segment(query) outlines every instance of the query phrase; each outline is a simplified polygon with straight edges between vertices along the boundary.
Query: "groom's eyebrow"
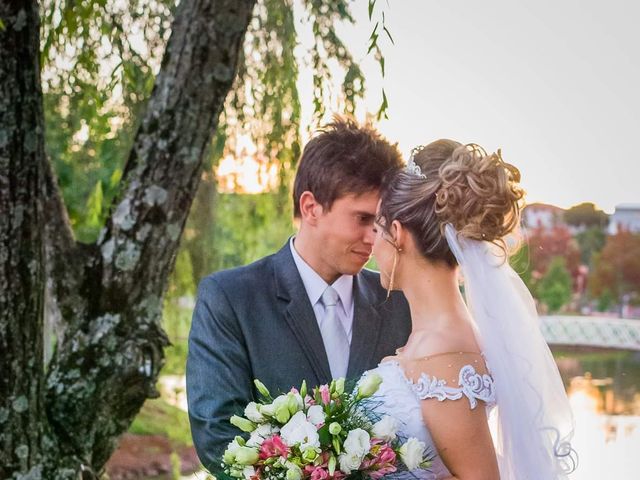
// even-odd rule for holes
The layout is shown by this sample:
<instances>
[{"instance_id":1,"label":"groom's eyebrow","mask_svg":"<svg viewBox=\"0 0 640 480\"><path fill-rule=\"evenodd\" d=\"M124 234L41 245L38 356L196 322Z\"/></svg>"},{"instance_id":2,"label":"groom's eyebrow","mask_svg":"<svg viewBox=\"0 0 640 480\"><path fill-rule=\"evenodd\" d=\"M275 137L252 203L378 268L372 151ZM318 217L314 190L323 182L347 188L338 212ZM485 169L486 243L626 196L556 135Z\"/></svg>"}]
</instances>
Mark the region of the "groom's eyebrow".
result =
<instances>
[{"instance_id":1,"label":"groom's eyebrow","mask_svg":"<svg viewBox=\"0 0 640 480\"><path fill-rule=\"evenodd\" d=\"M372 212L364 211L355 211L354 215L363 217L363 219L368 220L375 218L375 214L370 213Z\"/></svg>"}]
</instances>

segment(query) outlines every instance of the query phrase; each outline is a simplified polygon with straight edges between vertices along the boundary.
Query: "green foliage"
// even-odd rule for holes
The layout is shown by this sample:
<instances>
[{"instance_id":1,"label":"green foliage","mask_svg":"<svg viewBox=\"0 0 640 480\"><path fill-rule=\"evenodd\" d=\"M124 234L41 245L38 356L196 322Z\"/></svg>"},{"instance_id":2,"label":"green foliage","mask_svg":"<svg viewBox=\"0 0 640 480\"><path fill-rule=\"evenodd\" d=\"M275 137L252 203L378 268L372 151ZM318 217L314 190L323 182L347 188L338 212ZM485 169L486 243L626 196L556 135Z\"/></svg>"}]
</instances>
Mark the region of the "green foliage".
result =
<instances>
[{"instance_id":1,"label":"green foliage","mask_svg":"<svg viewBox=\"0 0 640 480\"><path fill-rule=\"evenodd\" d=\"M592 298L600 298L607 289L616 301L622 301L626 298L631 301L640 297L640 235L625 231L621 231L616 234L608 236L604 246L600 252L594 255L592 268L589 275L588 286Z\"/></svg>"},{"instance_id":2,"label":"green foliage","mask_svg":"<svg viewBox=\"0 0 640 480\"><path fill-rule=\"evenodd\" d=\"M188 417L187 413L177 407L170 405L160 398L147 400L140 412L136 417L129 430L130 433L141 435L161 435L170 439L174 445L193 445L190 430Z\"/></svg>"},{"instance_id":3,"label":"green foliage","mask_svg":"<svg viewBox=\"0 0 640 480\"><path fill-rule=\"evenodd\" d=\"M176 452L172 452L170 456L171 468L171 480L179 480L182 478L181 473L181 461L179 456Z\"/></svg>"},{"instance_id":4,"label":"green foliage","mask_svg":"<svg viewBox=\"0 0 640 480\"><path fill-rule=\"evenodd\" d=\"M509 263L514 270L520 277L528 288L532 291L532 268L528 244L523 244L518 251L509 258Z\"/></svg>"},{"instance_id":5,"label":"green foliage","mask_svg":"<svg viewBox=\"0 0 640 480\"><path fill-rule=\"evenodd\" d=\"M267 193L255 195L227 194L219 194L217 198L216 219L213 233L212 244L216 248L212 271L243 265L274 252L279 249L294 231L292 220L292 206L289 200L283 205L277 195Z\"/></svg>"},{"instance_id":6,"label":"green foliage","mask_svg":"<svg viewBox=\"0 0 640 480\"><path fill-rule=\"evenodd\" d=\"M379 38L382 32L393 45L394 41L392 36L386 25L385 12L381 10L380 15L381 17L375 24L369 38L369 45L367 54L374 52L374 57L378 62L381 70L381 74L384 79L385 76L385 58L379 43ZM384 88L382 90L382 99L381 104L376 114L376 118L379 120L383 118L388 119L388 102ZM376 10L376 6L377 0L369 0L368 7L368 16L370 21L373 21Z\"/></svg>"},{"instance_id":7,"label":"green foliage","mask_svg":"<svg viewBox=\"0 0 640 480\"><path fill-rule=\"evenodd\" d=\"M119 128L115 127L118 117L116 113L102 110L95 101L77 96L71 97L59 92L44 93L46 151L52 162L57 173L60 187L66 204L71 223L79 240L85 242L94 241L105 220L109 204L116 194L124 160L128 151L133 133L131 125L124 125Z\"/></svg>"},{"instance_id":8,"label":"green foliage","mask_svg":"<svg viewBox=\"0 0 640 480\"><path fill-rule=\"evenodd\" d=\"M86 243L95 241L107 215L109 206L117 191L123 166L128 154L139 116L151 91L163 48L168 36L174 2L166 0L140 0L123 3L94 0L83 2L62 2L50 0L42 3L41 60L44 98L46 151L54 166L74 230L78 239Z\"/></svg>"},{"instance_id":9,"label":"green foliage","mask_svg":"<svg viewBox=\"0 0 640 480\"><path fill-rule=\"evenodd\" d=\"M593 266L594 255L602 250L605 244L606 238L604 231L598 226L591 227L577 234L576 239L580 247L582 263L589 266Z\"/></svg>"},{"instance_id":10,"label":"green foliage","mask_svg":"<svg viewBox=\"0 0 640 480\"><path fill-rule=\"evenodd\" d=\"M614 299L612 294L610 290L607 288L605 288L597 300L597 310L601 312L607 311L612 307L614 303Z\"/></svg>"},{"instance_id":11,"label":"green foliage","mask_svg":"<svg viewBox=\"0 0 640 480\"><path fill-rule=\"evenodd\" d=\"M593 203L586 202L572 207L564 212L564 219L566 223L573 226L594 227L605 228L608 222L608 215L603 211L598 209Z\"/></svg>"},{"instance_id":12,"label":"green foliage","mask_svg":"<svg viewBox=\"0 0 640 480\"><path fill-rule=\"evenodd\" d=\"M537 290L538 297L549 309L551 313L557 312L561 308L568 303L571 298L572 290L572 279L570 274L566 267L566 260L562 257L554 257L546 273L539 283Z\"/></svg>"},{"instance_id":13,"label":"green foliage","mask_svg":"<svg viewBox=\"0 0 640 480\"><path fill-rule=\"evenodd\" d=\"M186 360L188 349L188 337L192 313L191 302L195 294L196 285L193 278L192 265L188 250L181 248L178 253L175 266L170 279L168 291L166 295L163 310L163 327L171 343L165 350L165 363L163 369L163 374L183 375L185 372Z\"/></svg>"}]
</instances>

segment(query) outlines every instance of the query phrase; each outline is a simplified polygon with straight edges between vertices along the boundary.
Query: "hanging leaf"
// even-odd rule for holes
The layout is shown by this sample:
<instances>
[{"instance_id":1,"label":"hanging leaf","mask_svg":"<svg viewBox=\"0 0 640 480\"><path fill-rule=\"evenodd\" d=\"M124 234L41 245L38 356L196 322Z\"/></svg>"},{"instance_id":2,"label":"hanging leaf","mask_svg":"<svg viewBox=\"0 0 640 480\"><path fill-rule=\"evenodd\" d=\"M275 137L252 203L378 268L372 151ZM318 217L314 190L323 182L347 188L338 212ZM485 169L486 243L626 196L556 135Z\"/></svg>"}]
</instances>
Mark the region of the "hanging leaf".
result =
<instances>
[{"instance_id":1,"label":"hanging leaf","mask_svg":"<svg viewBox=\"0 0 640 480\"><path fill-rule=\"evenodd\" d=\"M396 45L393 39L393 38L390 33L386 26L383 25L383 30L387 35L392 44Z\"/></svg>"},{"instance_id":2,"label":"hanging leaf","mask_svg":"<svg viewBox=\"0 0 640 480\"><path fill-rule=\"evenodd\" d=\"M383 88L382 93L382 98L383 96L382 102L379 109L377 113L377 119L378 121L382 119L382 118L387 119L389 118L387 113L388 109L388 102L385 91Z\"/></svg>"}]
</instances>

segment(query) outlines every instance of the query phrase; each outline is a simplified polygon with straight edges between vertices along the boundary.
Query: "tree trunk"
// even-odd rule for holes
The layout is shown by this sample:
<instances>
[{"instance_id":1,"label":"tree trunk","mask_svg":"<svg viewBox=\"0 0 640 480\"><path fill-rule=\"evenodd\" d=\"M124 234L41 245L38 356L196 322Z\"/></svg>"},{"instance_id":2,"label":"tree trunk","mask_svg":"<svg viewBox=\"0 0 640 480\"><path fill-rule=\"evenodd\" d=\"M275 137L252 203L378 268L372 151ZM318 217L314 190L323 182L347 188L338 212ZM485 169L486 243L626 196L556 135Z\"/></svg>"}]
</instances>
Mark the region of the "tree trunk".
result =
<instances>
[{"instance_id":1,"label":"tree trunk","mask_svg":"<svg viewBox=\"0 0 640 480\"><path fill-rule=\"evenodd\" d=\"M41 440L44 429L43 388L43 345L42 338L44 278L42 241L44 221L38 200L43 188L41 170L44 160L42 99L39 78L39 35L38 8L36 2L21 2L16 0L0 3L0 18L5 26L0 32L0 373L0 479L8 478L15 472L38 474L42 450Z\"/></svg>"},{"instance_id":2,"label":"tree trunk","mask_svg":"<svg viewBox=\"0 0 640 480\"><path fill-rule=\"evenodd\" d=\"M0 477L42 471L41 479L96 478L114 449L118 435L125 431L146 399L157 395L154 385L163 362L163 347L169 343L161 327L162 300L187 215L197 188L202 164L226 96L236 74L238 58L255 0L183 0L178 7L161 69L124 171L120 193L97 243L86 246L74 240L51 166L44 162L41 99L38 72L38 23L36 2L20 10L22 2L2 3L0 15L7 29L0 33L1 112L0 149L0 206L3 210L0 220L0 337L3 353L0 364L10 376L0 375L3 395L0 406L3 465L7 464ZM47 279L47 309L57 313L63 326L45 376L42 358L44 272ZM39 208L46 209L46 218L40 217Z\"/></svg>"}]
</instances>

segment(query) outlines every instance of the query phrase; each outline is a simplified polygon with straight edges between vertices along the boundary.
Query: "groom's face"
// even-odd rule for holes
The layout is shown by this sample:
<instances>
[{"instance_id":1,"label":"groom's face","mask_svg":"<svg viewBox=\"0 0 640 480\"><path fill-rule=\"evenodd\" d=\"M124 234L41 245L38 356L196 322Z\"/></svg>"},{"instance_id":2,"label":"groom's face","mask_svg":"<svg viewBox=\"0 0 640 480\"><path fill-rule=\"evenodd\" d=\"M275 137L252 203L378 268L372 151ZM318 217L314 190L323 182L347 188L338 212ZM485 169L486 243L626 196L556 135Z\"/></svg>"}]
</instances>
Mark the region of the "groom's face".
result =
<instances>
[{"instance_id":1,"label":"groom's face","mask_svg":"<svg viewBox=\"0 0 640 480\"><path fill-rule=\"evenodd\" d=\"M325 266L334 271L337 276L344 274L355 275L361 270L370 258L375 237L373 229L373 225L379 194L376 190L359 195L349 194L336 199L329 210L324 210L318 221L316 230L318 243L320 247L320 255Z\"/></svg>"}]
</instances>

